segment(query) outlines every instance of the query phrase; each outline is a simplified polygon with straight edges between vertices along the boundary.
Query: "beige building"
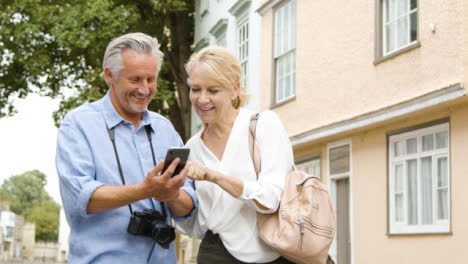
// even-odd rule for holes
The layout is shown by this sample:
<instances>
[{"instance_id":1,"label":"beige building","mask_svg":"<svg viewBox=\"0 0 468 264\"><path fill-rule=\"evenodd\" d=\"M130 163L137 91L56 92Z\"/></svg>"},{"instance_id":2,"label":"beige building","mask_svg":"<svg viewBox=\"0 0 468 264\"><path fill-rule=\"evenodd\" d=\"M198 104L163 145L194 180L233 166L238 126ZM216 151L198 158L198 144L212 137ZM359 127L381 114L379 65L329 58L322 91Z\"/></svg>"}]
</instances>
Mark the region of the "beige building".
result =
<instances>
[{"instance_id":1,"label":"beige building","mask_svg":"<svg viewBox=\"0 0 468 264\"><path fill-rule=\"evenodd\" d=\"M58 244L57 249L58 247L57 256L57 261L61 263L61 262L65 262L67 261L69 248L68 240L70 232L70 228L67 222L63 208L60 209L59 221Z\"/></svg>"},{"instance_id":2,"label":"beige building","mask_svg":"<svg viewBox=\"0 0 468 264\"><path fill-rule=\"evenodd\" d=\"M291 138L297 165L321 177L328 185L336 209L338 232L330 253L338 264L392 263L466 263L462 248L468 241L468 213L466 209L468 180L468 165L466 159L468 144L468 102L465 89L468 79L468 2L455 0L397 0L317 1L301 0L263 0L258 12L262 15L262 32L260 86L261 108L274 110L281 118Z\"/></svg>"},{"instance_id":3,"label":"beige building","mask_svg":"<svg viewBox=\"0 0 468 264\"><path fill-rule=\"evenodd\" d=\"M35 245L36 244L35 237L35 223L33 222L27 222L23 225L22 236L22 242L23 247L22 254L22 258L31 261L34 259Z\"/></svg>"}]
</instances>

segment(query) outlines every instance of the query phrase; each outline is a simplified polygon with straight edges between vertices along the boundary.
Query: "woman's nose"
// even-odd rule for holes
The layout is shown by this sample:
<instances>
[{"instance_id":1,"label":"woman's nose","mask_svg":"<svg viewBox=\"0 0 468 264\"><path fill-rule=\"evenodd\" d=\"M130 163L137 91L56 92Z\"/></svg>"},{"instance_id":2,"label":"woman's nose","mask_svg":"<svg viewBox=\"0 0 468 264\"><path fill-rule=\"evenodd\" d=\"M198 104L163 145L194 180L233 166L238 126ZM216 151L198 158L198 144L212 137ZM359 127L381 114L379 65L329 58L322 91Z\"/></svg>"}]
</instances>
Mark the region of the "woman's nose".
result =
<instances>
[{"instance_id":1,"label":"woman's nose","mask_svg":"<svg viewBox=\"0 0 468 264\"><path fill-rule=\"evenodd\" d=\"M205 103L209 102L209 98L205 92L203 92L200 94L199 101L201 103Z\"/></svg>"}]
</instances>

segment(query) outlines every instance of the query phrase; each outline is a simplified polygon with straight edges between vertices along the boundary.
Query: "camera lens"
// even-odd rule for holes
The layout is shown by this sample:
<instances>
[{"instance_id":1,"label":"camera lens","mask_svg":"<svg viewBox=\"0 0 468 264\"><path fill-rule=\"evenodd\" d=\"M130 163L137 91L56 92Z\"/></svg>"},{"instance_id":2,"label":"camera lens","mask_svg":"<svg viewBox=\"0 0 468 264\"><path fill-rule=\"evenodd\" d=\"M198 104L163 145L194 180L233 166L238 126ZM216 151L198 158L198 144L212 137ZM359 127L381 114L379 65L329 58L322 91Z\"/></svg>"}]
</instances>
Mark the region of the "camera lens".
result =
<instances>
[{"instance_id":1,"label":"camera lens","mask_svg":"<svg viewBox=\"0 0 468 264\"><path fill-rule=\"evenodd\" d=\"M174 228L170 227L171 226L157 224L153 227L152 232L152 237L162 246L167 248L171 242L175 239L175 233Z\"/></svg>"}]
</instances>

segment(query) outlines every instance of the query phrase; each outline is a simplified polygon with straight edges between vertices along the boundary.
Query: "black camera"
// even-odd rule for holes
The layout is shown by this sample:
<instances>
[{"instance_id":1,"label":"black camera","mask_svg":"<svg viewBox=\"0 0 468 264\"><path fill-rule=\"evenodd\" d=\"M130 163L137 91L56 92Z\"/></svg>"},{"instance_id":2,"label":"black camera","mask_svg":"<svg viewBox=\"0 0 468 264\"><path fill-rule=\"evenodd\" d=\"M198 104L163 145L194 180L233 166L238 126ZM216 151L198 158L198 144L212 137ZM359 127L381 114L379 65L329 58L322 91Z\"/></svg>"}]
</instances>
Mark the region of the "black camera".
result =
<instances>
[{"instance_id":1,"label":"black camera","mask_svg":"<svg viewBox=\"0 0 468 264\"><path fill-rule=\"evenodd\" d=\"M174 228L166 224L166 218L162 214L155 210L149 209L145 209L142 211L136 211L132 214L127 230L127 232L133 235L138 235L151 237L155 241L164 248L168 249L170 244L175 238L175 232Z\"/></svg>"}]
</instances>

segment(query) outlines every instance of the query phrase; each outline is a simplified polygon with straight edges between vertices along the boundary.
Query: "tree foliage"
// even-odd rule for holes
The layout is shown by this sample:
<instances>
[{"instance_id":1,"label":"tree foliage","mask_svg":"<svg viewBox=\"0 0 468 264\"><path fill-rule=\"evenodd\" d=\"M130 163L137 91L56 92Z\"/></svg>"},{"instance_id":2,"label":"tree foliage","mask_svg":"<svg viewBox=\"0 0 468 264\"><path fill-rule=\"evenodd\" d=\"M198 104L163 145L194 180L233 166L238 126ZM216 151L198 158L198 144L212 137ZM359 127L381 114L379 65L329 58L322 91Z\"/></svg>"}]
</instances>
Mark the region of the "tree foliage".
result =
<instances>
[{"instance_id":1,"label":"tree foliage","mask_svg":"<svg viewBox=\"0 0 468 264\"><path fill-rule=\"evenodd\" d=\"M190 134L190 107L184 65L190 56L193 39L193 24L194 0L74 0L70 1L56 0L1 0L0 5L0 117L14 114L13 99L17 97L22 98L32 92L62 99L59 110L53 114L57 126L68 110L86 102L93 101L103 96L108 89L101 75L102 69L102 58L106 47L110 40L125 33L132 32L143 32L155 37L160 41L162 50L165 54L164 62L158 83L158 90L149 108L169 117L183 138L187 139Z\"/></svg>"},{"instance_id":2,"label":"tree foliage","mask_svg":"<svg viewBox=\"0 0 468 264\"><path fill-rule=\"evenodd\" d=\"M33 170L17 175L12 176L4 181L0 189L1 199L9 201L10 210L16 214L24 216L25 220L35 222L36 226L36 240L47 241L56 241L58 236L59 216L60 207L49 195L44 188L46 184L46 175L37 170Z\"/></svg>"},{"instance_id":3,"label":"tree foliage","mask_svg":"<svg viewBox=\"0 0 468 264\"><path fill-rule=\"evenodd\" d=\"M39 204L50 197L44 189L46 182L46 176L41 172L37 170L33 170L17 175L15 175L4 181L1 187L2 193L2 199L7 200L10 206L10 210L15 213L21 215L26 216L33 207Z\"/></svg>"},{"instance_id":4,"label":"tree foliage","mask_svg":"<svg viewBox=\"0 0 468 264\"><path fill-rule=\"evenodd\" d=\"M43 201L39 204L33 207L30 212L26 219L35 223L36 227L36 232L35 234L36 240L45 241L57 241L58 237L60 207L57 203L50 199Z\"/></svg>"}]
</instances>

